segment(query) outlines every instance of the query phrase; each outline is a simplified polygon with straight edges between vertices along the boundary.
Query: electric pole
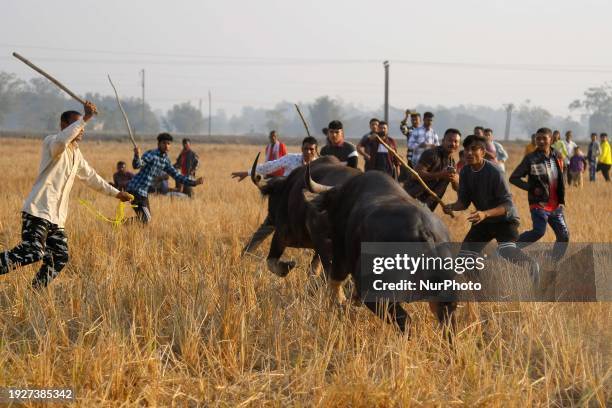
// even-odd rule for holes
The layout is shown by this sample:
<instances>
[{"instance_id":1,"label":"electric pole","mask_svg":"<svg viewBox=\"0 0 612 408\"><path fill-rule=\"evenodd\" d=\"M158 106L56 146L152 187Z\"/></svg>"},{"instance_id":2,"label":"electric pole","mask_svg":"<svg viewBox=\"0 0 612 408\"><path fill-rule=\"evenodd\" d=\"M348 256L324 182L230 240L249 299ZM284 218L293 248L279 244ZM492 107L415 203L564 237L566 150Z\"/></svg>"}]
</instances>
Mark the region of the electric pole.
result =
<instances>
[{"instance_id":1,"label":"electric pole","mask_svg":"<svg viewBox=\"0 0 612 408\"><path fill-rule=\"evenodd\" d=\"M507 114L506 121L505 131L504 140L507 141L509 140L510 131L511 123L512 112L515 106L511 103L504 105Z\"/></svg>"},{"instance_id":2,"label":"electric pole","mask_svg":"<svg viewBox=\"0 0 612 408\"><path fill-rule=\"evenodd\" d=\"M211 116L212 108L212 102L211 93L209 89L208 94L209 103L208 122L208 133L209 137L211 137L212 123L212 114Z\"/></svg>"},{"instance_id":3,"label":"electric pole","mask_svg":"<svg viewBox=\"0 0 612 408\"><path fill-rule=\"evenodd\" d=\"M389 61L384 61L383 63L385 71L385 82L384 103L384 119L387 123L388 122L389 114Z\"/></svg>"},{"instance_id":4,"label":"electric pole","mask_svg":"<svg viewBox=\"0 0 612 408\"><path fill-rule=\"evenodd\" d=\"M145 124L145 71L143 68L141 71L141 77L142 97L141 115L142 125L142 131L144 134Z\"/></svg>"}]
</instances>

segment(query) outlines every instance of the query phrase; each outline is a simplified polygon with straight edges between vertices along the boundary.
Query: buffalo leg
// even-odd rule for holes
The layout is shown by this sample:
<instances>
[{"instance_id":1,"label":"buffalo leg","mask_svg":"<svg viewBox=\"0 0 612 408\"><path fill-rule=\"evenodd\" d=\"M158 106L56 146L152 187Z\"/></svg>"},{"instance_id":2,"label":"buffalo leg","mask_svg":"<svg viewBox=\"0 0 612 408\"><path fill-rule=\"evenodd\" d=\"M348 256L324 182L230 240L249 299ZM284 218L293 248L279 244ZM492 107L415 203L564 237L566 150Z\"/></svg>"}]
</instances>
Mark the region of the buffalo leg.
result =
<instances>
[{"instance_id":1,"label":"buffalo leg","mask_svg":"<svg viewBox=\"0 0 612 408\"><path fill-rule=\"evenodd\" d=\"M410 318L408 314L398 302L388 302L385 307L383 303L375 302L364 302L365 305L374 313L389 324L395 324L398 329L403 333L408 332L409 335Z\"/></svg>"},{"instance_id":2,"label":"buffalo leg","mask_svg":"<svg viewBox=\"0 0 612 408\"><path fill-rule=\"evenodd\" d=\"M280 261L280 257L281 257L286 247L277 231L275 232L272 239L269 252L267 259L267 264L270 271L280 277L285 277L294 266L295 268L295 262L293 261L286 262Z\"/></svg>"},{"instance_id":3,"label":"buffalo leg","mask_svg":"<svg viewBox=\"0 0 612 408\"><path fill-rule=\"evenodd\" d=\"M243 249L241 254L243 255L248 252L254 251L268 236L274 232L275 228L271 221L269 215L264 222L259 226L257 230L252 236L248 242Z\"/></svg>"},{"instance_id":4,"label":"buffalo leg","mask_svg":"<svg viewBox=\"0 0 612 408\"><path fill-rule=\"evenodd\" d=\"M452 336L455 331L456 327L456 317L454 313L457 306L457 302L429 302L430 309L435 316L442 325L445 332L447 336L448 340L452 342Z\"/></svg>"}]
</instances>

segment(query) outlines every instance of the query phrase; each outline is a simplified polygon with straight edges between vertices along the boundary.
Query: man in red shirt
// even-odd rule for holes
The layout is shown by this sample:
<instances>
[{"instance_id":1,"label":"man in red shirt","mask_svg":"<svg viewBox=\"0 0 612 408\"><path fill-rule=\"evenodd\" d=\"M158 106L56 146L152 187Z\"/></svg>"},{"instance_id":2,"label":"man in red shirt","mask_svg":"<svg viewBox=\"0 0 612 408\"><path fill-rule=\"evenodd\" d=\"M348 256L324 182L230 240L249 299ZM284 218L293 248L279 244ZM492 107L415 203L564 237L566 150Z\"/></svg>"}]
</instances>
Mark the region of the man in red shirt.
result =
<instances>
[{"instance_id":1,"label":"man in red shirt","mask_svg":"<svg viewBox=\"0 0 612 408\"><path fill-rule=\"evenodd\" d=\"M269 135L270 144L266 145L265 152L265 160L266 162L275 160L279 159L287 154L287 150L285 144L279 141L275 130L272 130ZM274 177L281 176L284 174L284 170L282 168L268 175L268 177Z\"/></svg>"},{"instance_id":2,"label":"man in red shirt","mask_svg":"<svg viewBox=\"0 0 612 408\"><path fill-rule=\"evenodd\" d=\"M181 175L195 178L196 171L199 165L199 157L191 148L191 140L185 137L182 141L183 149L178 156L174 166L180 173ZM186 194L190 197L194 196L192 187L183 184L176 180L176 191Z\"/></svg>"},{"instance_id":3,"label":"man in red shirt","mask_svg":"<svg viewBox=\"0 0 612 408\"><path fill-rule=\"evenodd\" d=\"M528 191L528 198L533 225L533 229L522 233L519 238L519 247L524 247L538 240L544 236L547 224L551 226L556 236L556 240L552 256L554 261L562 258L566 250L569 239L569 231L564 218L565 190L563 174L564 168L563 158L551 147L552 137L551 129L541 127L536 134L536 150L532 153L526 155L510 177L510 182L520 188ZM527 181L523 180L524 176L528 177Z\"/></svg>"}]
</instances>

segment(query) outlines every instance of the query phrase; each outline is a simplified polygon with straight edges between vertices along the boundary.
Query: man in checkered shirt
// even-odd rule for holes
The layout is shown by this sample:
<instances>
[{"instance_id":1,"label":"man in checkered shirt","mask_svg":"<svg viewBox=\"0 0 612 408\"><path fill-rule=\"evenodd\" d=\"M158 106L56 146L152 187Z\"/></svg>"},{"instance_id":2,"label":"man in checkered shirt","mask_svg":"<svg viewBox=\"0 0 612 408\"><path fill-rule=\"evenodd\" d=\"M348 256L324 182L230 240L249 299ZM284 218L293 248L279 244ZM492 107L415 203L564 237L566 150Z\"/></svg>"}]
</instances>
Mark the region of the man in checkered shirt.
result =
<instances>
[{"instance_id":1,"label":"man in checkered shirt","mask_svg":"<svg viewBox=\"0 0 612 408\"><path fill-rule=\"evenodd\" d=\"M148 192L155 179L164 172L183 185L194 187L203 183L202 177L195 180L181 174L174 168L168 156L169 147L173 139L171 135L167 133L162 133L157 136L158 148L146 152L140 158L140 149L134 148L134 156L132 164L133 168L141 170L130 181L127 186L126 190L136 198L131 202L136 206L135 210L137 217L144 225L151 221L151 213L149 207L148 196Z\"/></svg>"},{"instance_id":2,"label":"man in checkered shirt","mask_svg":"<svg viewBox=\"0 0 612 408\"><path fill-rule=\"evenodd\" d=\"M408 148L413 151L412 163L418 163L420 157L423 152L428 149L439 145L439 137L432 127L434 114L430 112L425 112L424 117L423 115L424 122L423 126L413 129L408 143Z\"/></svg>"}]
</instances>

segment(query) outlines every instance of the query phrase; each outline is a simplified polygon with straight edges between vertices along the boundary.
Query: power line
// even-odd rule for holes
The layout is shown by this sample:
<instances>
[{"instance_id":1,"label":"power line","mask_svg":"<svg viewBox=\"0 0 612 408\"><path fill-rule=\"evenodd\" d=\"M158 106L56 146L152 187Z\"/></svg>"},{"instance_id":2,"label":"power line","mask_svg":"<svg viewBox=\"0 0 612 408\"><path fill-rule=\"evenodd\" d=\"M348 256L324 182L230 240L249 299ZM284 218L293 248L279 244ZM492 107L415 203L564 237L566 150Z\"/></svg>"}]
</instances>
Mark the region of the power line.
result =
<instances>
[{"instance_id":1,"label":"power line","mask_svg":"<svg viewBox=\"0 0 612 408\"><path fill-rule=\"evenodd\" d=\"M0 47L35 49L53 51L132 56L159 57L181 59L179 60L105 59L54 57L35 57L39 60L50 62L88 63L137 64L168 65L237 65L291 65L344 64L380 64L383 59L347 59L288 57L260 57L226 56L186 54L169 54L163 53L76 49L22 45L0 43ZM484 63L423 60L389 59L390 63L402 65L416 65L473 69L496 70L523 71L593 73L612 73L612 65L559 65L549 64L545 65L505 63ZM10 59L9 56L0 56L0 59Z\"/></svg>"}]
</instances>

